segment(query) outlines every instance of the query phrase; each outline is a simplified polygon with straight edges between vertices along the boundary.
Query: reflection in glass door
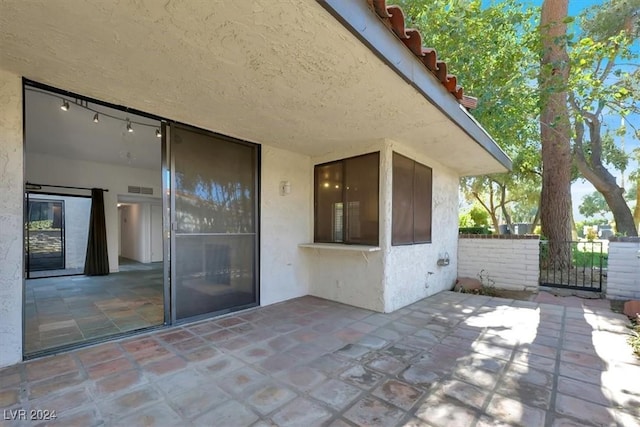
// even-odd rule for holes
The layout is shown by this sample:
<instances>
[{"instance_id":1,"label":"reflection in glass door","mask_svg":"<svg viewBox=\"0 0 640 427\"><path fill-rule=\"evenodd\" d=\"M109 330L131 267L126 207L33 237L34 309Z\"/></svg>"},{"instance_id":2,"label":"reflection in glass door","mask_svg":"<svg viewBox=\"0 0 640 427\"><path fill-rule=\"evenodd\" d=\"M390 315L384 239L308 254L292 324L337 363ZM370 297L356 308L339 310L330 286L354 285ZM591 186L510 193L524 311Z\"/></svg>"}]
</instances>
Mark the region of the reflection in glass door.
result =
<instances>
[{"instance_id":1,"label":"reflection in glass door","mask_svg":"<svg viewBox=\"0 0 640 427\"><path fill-rule=\"evenodd\" d=\"M257 201L258 146L232 140L180 125L172 125L170 131L172 175L172 279L176 320L245 308L257 304Z\"/></svg>"},{"instance_id":2,"label":"reflection in glass door","mask_svg":"<svg viewBox=\"0 0 640 427\"><path fill-rule=\"evenodd\" d=\"M61 270L65 268L64 213L64 200L42 200L33 198L28 195L27 200L28 212L27 216L26 235L27 273L50 270Z\"/></svg>"}]
</instances>

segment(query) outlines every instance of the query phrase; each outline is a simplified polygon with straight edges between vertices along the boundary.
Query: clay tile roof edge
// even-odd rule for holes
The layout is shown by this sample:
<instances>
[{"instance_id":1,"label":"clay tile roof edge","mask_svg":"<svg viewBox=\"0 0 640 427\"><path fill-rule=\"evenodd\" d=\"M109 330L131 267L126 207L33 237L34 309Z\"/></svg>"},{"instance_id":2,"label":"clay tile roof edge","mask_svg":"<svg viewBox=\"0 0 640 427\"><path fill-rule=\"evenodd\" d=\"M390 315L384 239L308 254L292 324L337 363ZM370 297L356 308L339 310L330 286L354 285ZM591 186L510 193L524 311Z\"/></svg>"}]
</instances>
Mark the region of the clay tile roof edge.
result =
<instances>
[{"instance_id":1,"label":"clay tile roof edge","mask_svg":"<svg viewBox=\"0 0 640 427\"><path fill-rule=\"evenodd\" d=\"M437 53L435 49L422 46L422 38L420 33L417 29L405 28L405 15L400 7L396 5L387 5L385 0L366 0L369 7L383 22L426 67L456 99L462 105L468 109L477 108L477 99L463 94L463 88L457 84L457 79L455 75L447 73L447 63L437 59Z\"/></svg>"}]
</instances>

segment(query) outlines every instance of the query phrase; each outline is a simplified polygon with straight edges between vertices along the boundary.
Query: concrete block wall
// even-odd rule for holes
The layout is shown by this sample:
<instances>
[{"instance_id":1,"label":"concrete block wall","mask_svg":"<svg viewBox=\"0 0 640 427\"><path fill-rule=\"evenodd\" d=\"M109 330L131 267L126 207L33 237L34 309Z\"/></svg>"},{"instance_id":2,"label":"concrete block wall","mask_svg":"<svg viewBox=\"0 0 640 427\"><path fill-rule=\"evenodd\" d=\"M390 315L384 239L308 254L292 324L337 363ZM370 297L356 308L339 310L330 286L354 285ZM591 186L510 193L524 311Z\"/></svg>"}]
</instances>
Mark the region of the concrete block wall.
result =
<instances>
[{"instance_id":1,"label":"concrete block wall","mask_svg":"<svg viewBox=\"0 0 640 427\"><path fill-rule=\"evenodd\" d=\"M481 274L491 284L498 289L523 290L534 290L539 287L539 236L535 235L460 235L458 243L458 277L466 277L477 278Z\"/></svg>"},{"instance_id":2,"label":"concrete block wall","mask_svg":"<svg viewBox=\"0 0 640 427\"><path fill-rule=\"evenodd\" d=\"M612 237L609 242L608 271L607 283L605 292L608 299L640 299L640 237Z\"/></svg>"}]
</instances>

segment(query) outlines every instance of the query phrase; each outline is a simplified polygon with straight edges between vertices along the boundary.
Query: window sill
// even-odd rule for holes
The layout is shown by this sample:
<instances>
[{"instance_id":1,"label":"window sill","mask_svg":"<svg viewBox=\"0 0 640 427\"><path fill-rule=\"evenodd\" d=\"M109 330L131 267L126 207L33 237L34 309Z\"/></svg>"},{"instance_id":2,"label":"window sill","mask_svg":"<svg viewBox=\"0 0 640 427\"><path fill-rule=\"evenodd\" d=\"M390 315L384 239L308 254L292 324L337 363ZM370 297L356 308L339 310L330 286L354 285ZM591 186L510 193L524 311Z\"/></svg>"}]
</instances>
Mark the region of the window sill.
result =
<instances>
[{"instance_id":1,"label":"window sill","mask_svg":"<svg viewBox=\"0 0 640 427\"><path fill-rule=\"evenodd\" d=\"M381 250L381 248L377 246L359 245L351 245L336 243L307 243L305 244L300 244L297 246L301 248L318 249L322 249L343 251L366 252L376 252Z\"/></svg>"}]
</instances>

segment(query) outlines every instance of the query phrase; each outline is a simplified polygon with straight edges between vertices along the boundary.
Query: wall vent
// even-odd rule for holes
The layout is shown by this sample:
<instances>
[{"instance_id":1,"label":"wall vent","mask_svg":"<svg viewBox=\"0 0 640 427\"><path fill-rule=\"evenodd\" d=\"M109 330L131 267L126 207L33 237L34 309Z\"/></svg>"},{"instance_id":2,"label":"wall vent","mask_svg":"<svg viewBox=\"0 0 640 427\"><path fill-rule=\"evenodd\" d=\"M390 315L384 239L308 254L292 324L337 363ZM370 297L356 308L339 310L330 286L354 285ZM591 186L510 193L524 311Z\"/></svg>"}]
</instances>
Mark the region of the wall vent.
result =
<instances>
[{"instance_id":1,"label":"wall vent","mask_svg":"<svg viewBox=\"0 0 640 427\"><path fill-rule=\"evenodd\" d=\"M132 186L128 186L128 193L136 194L153 195L153 188L149 187Z\"/></svg>"}]
</instances>

